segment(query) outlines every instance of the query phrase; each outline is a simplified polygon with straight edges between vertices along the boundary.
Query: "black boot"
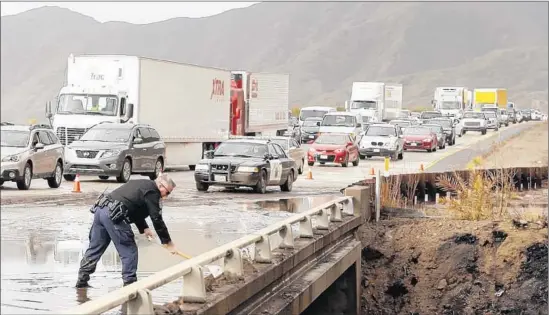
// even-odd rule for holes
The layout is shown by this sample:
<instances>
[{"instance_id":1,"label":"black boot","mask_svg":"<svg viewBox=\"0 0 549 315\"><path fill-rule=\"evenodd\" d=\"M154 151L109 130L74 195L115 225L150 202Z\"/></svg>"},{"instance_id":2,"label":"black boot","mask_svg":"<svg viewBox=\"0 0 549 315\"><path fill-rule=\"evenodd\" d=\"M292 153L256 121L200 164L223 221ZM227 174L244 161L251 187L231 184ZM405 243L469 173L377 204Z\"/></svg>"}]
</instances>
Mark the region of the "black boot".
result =
<instances>
[{"instance_id":1,"label":"black boot","mask_svg":"<svg viewBox=\"0 0 549 315\"><path fill-rule=\"evenodd\" d=\"M90 287L87 281L86 281L82 279L78 279L76 284L76 288L88 288Z\"/></svg>"}]
</instances>

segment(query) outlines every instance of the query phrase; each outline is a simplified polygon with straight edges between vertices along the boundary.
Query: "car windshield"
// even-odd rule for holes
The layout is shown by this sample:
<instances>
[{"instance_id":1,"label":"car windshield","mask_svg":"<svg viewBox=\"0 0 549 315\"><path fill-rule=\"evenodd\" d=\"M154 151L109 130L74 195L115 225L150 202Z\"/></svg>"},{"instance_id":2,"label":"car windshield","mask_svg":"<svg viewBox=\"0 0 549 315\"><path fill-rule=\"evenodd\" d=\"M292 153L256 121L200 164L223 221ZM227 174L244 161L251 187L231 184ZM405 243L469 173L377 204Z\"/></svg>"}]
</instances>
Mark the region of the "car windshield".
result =
<instances>
[{"instance_id":1,"label":"car windshield","mask_svg":"<svg viewBox=\"0 0 549 315\"><path fill-rule=\"evenodd\" d=\"M342 115L328 115L326 116L325 116L322 122L322 126L335 126L350 127L354 127L356 124L355 118L354 116Z\"/></svg>"},{"instance_id":2,"label":"car windshield","mask_svg":"<svg viewBox=\"0 0 549 315\"><path fill-rule=\"evenodd\" d=\"M461 107L461 106L460 102L452 101L444 101L440 102L440 108L443 109L450 109L448 110L455 109L460 109Z\"/></svg>"},{"instance_id":3,"label":"car windshield","mask_svg":"<svg viewBox=\"0 0 549 315\"><path fill-rule=\"evenodd\" d=\"M77 114L94 115L117 116L117 99L115 96L107 95L97 95L75 94L64 94L59 97L59 101L57 107L57 113L62 114Z\"/></svg>"},{"instance_id":4,"label":"car windshield","mask_svg":"<svg viewBox=\"0 0 549 315\"><path fill-rule=\"evenodd\" d=\"M494 107L485 107L481 109L481 111L486 112L496 112L498 109Z\"/></svg>"},{"instance_id":5,"label":"car windshield","mask_svg":"<svg viewBox=\"0 0 549 315\"><path fill-rule=\"evenodd\" d=\"M301 110L300 117L301 120L303 121L307 119L308 118L314 117L318 118L322 118L328 111L324 110Z\"/></svg>"},{"instance_id":6,"label":"car windshield","mask_svg":"<svg viewBox=\"0 0 549 315\"><path fill-rule=\"evenodd\" d=\"M438 117L442 117L442 114L439 112L423 112L420 117L422 119L426 119Z\"/></svg>"},{"instance_id":7,"label":"car windshield","mask_svg":"<svg viewBox=\"0 0 549 315\"><path fill-rule=\"evenodd\" d=\"M373 125L368 128L365 134L367 136L395 136L395 129L394 127L380 126Z\"/></svg>"},{"instance_id":8,"label":"car windshield","mask_svg":"<svg viewBox=\"0 0 549 315\"><path fill-rule=\"evenodd\" d=\"M28 145L29 135L29 131L9 130L1 130L0 142L2 147L16 147L23 148Z\"/></svg>"},{"instance_id":9,"label":"car windshield","mask_svg":"<svg viewBox=\"0 0 549 315\"><path fill-rule=\"evenodd\" d=\"M412 125L410 121L394 120L389 122L390 124L399 126L404 127Z\"/></svg>"},{"instance_id":10,"label":"car windshield","mask_svg":"<svg viewBox=\"0 0 549 315\"><path fill-rule=\"evenodd\" d=\"M466 112L465 114L464 112L463 118L483 119L485 118L484 113L476 112Z\"/></svg>"},{"instance_id":11,"label":"car windshield","mask_svg":"<svg viewBox=\"0 0 549 315\"><path fill-rule=\"evenodd\" d=\"M272 139L271 142L275 143L281 146L284 150L288 150L288 146L289 144L287 139Z\"/></svg>"},{"instance_id":12,"label":"car windshield","mask_svg":"<svg viewBox=\"0 0 549 315\"><path fill-rule=\"evenodd\" d=\"M422 125L426 128L429 128L432 132L437 133L441 133L443 131L441 126L437 125L436 126L430 125Z\"/></svg>"},{"instance_id":13,"label":"car windshield","mask_svg":"<svg viewBox=\"0 0 549 315\"><path fill-rule=\"evenodd\" d=\"M406 128L403 133L405 135L428 135L432 132L431 131L429 128L419 127L409 127L411 128Z\"/></svg>"},{"instance_id":14,"label":"car windshield","mask_svg":"<svg viewBox=\"0 0 549 315\"><path fill-rule=\"evenodd\" d=\"M349 140L349 138L347 135L331 134L323 134L318 137L315 142L317 144L341 145L345 145Z\"/></svg>"},{"instance_id":15,"label":"car windshield","mask_svg":"<svg viewBox=\"0 0 549 315\"><path fill-rule=\"evenodd\" d=\"M496 115L495 112L485 112L485 116L489 118L493 118L497 116Z\"/></svg>"},{"instance_id":16,"label":"car windshield","mask_svg":"<svg viewBox=\"0 0 549 315\"><path fill-rule=\"evenodd\" d=\"M264 158L268 152L266 144L259 143L241 142L225 142L220 144L214 153L214 156L223 156L246 157L251 157Z\"/></svg>"},{"instance_id":17,"label":"car windshield","mask_svg":"<svg viewBox=\"0 0 549 315\"><path fill-rule=\"evenodd\" d=\"M131 129L124 129L102 128L92 128L82 135L80 139L82 141L88 141L111 142L118 142L123 143L128 141L131 133Z\"/></svg>"},{"instance_id":18,"label":"car windshield","mask_svg":"<svg viewBox=\"0 0 549 315\"><path fill-rule=\"evenodd\" d=\"M451 128L452 126L452 125L451 121L447 120L430 120L426 123L433 124L434 124L442 126L444 128Z\"/></svg>"},{"instance_id":19,"label":"car windshield","mask_svg":"<svg viewBox=\"0 0 549 315\"><path fill-rule=\"evenodd\" d=\"M319 120L306 120L303 122L303 126L306 127L317 127L317 123L321 121Z\"/></svg>"},{"instance_id":20,"label":"car windshield","mask_svg":"<svg viewBox=\"0 0 549 315\"><path fill-rule=\"evenodd\" d=\"M352 101L350 107L352 109L376 109L376 102L372 101Z\"/></svg>"}]
</instances>

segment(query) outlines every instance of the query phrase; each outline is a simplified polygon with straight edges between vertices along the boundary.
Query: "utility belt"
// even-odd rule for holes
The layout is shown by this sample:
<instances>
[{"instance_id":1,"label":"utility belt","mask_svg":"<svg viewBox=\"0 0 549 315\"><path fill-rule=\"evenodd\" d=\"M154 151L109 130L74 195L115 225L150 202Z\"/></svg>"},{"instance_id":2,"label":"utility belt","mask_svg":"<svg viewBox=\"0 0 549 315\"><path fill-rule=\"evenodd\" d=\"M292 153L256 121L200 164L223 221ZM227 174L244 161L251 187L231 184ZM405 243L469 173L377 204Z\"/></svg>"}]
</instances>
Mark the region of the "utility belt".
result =
<instances>
[{"instance_id":1,"label":"utility belt","mask_svg":"<svg viewBox=\"0 0 549 315\"><path fill-rule=\"evenodd\" d=\"M122 202L115 200L109 196L102 194L96 201L90 210L91 213L95 213L97 208L101 208L106 207L109 209L109 216L111 220L112 220L114 224L118 224L122 222L131 223L128 216L128 209Z\"/></svg>"}]
</instances>

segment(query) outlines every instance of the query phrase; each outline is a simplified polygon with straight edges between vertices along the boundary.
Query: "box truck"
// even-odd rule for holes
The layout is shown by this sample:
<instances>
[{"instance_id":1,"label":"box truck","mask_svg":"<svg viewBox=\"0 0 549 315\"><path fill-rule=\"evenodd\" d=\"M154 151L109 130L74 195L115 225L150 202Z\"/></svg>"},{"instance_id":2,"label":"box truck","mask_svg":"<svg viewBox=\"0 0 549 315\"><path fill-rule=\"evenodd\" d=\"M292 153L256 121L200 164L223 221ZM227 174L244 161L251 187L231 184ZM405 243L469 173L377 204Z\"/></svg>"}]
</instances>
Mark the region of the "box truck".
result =
<instances>
[{"instance_id":1,"label":"box truck","mask_svg":"<svg viewBox=\"0 0 549 315\"><path fill-rule=\"evenodd\" d=\"M468 109L469 98L469 94L467 88L463 87L437 87L435 90L433 100L432 102L434 109L440 112L445 116L450 116L460 118L464 110Z\"/></svg>"},{"instance_id":2,"label":"box truck","mask_svg":"<svg viewBox=\"0 0 549 315\"><path fill-rule=\"evenodd\" d=\"M189 166L192 170L195 164L202 158L204 151L212 149L218 143L229 138L230 96L231 71L134 56L112 55L71 55L68 59L65 85L61 89L54 103L46 105L46 114L61 142L66 145L77 139L92 126L101 122L142 123L151 125L159 132L166 145L166 168Z\"/></svg>"},{"instance_id":3,"label":"box truck","mask_svg":"<svg viewBox=\"0 0 549 315\"><path fill-rule=\"evenodd\" d=\"M288 129L289 121L288 113L289 107L289 74L258 73L243 71L232 71L231 94L231 134L239 136L275 136L282 135Z\"/></svg>"},{"instance_id":4,"label":"box truck","mask_svg":"<svg viewBox=\"0 0 549 315\"><path fill-rule=\"evenodd\" d=\"M388 121L393 119L397 119L402 108L403 92L402 84L392 84L377 82L353 82L350 101L346 101L346 110L359 113L362 117L364 122L375 122Z\"/></svg>"},{"instance_id":5,"label":"box truck","mask_svg":"<svg viewBox=\"0 0 549 315\"><path fill-rule=\"evenodd\" d=\"M481 110L485 106L490 106L488 107L495 106L501 108L506 108L508 103L507 94L507 90L502 88L482 88L474 90L474 110Z\"/></svg>"}]
</instances>

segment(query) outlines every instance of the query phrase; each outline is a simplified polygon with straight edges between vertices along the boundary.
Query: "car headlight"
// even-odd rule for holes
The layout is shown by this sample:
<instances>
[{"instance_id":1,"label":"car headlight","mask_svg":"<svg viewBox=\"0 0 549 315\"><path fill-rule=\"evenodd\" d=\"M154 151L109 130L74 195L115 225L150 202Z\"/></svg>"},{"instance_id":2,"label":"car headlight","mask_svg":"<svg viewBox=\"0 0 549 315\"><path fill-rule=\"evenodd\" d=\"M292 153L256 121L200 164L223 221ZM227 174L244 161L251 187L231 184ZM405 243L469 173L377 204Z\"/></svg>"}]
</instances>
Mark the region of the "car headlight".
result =
<instances>
[{"instance_id":1,"label":"car headlight","mask_svg":"<svg viewBox=\"0 0 549 315\"><path fill-rule=\"evenodd\" d=\"M422 141L424 142L430 142L433 140L429 138L427 138Z\"/></svg>"},{"instance_id":2,"label":"car headlight","mask_svg":"<svg viewBox=\"0 0 549 315\"><path fill-rule=\"evenodd\" d=\"M118 156L120 154L120 150L106 150L101 156L101 158L108 158Z\"/></svg>"},{"instance_id":3,"label":"car headlight","mask_svg":"<svg viewBox=\"0 0 549 315\"><path fill-rule=\"evenodd\" d=\"M208 169L208 165L206 164L197 164L195 167L195 171L207 171Z\"/></svg>"},{"instance_id":4,"label":"car headlight","mask_svg":"<svg viewBox=\"0 0 549 315\"><path fill-rule=\"evenodd\" d=\"M255 173L259 171L258 167L240 166L242 167L238 167L237 171L239 172L250 173Z\"/></svg>"},{"instance_id":5,"label":"car headlight","mask_svg":"<svg viewBox=\"0 0 549 315\"><path fill-rule=\"evenodd\" d=\"M21 156L20 154L16 154L14 155L7 156L3 158L2 157L2 162L18 162L20 160Z\"/></svg>"},{"instance_id":6,"label":"car headlight","mask_svg":"<svg viewBox=\"0 0 549 315\"><path fill-rule=\"evenodd\" d=\"M310 147L309 150L309 152L313 152L311 153L317 152L315 151L317 150L312 147Z\"/></svg>"},{"instance_id":7,"label":"car headlight","mask_svg":"<svg viewBox=\"0 0 549 315\"><path fill-rule=\"evenodd\" d=\"M341 153L345 151L344 149L336 149L335 152L337 153Z\"/></svg>"}]
</instances>

